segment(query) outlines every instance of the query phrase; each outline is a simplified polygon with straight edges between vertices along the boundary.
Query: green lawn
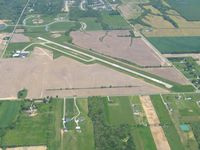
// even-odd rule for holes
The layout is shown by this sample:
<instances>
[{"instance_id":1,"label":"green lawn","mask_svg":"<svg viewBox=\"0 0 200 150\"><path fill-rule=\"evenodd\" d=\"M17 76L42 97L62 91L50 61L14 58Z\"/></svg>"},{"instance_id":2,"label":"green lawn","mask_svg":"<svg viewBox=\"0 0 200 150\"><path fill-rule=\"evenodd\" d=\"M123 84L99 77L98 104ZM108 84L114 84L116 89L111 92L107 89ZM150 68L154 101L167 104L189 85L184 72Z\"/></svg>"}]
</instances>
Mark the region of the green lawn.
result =
<instances>
[{"instance_id":1,"label":"green lawn","mask_svg":"<svg viewBox=\"0 0 200 150\"><path fill-rule=\"evenodd\" d=\"M200 52L200 37L198 36L190 36L186 37L148 37L148 39L160 52L164 54L171 53L195 53Z\"/></svg>"},{"instance_id":2,"label":"green lawn","mask_svg":"<svg viewBox=\"0 0 200 150\"><path fill-rule=\"evenodd\" d=\"M172 150L180 150L178 149L183 150L184 148L184 147L181 142L179 135L177 132L177 131L171 119L168 111L164 105L162 101L160 96L158 95L153 95L155 96L151 96L151 99L154 107L159 118L160 122L160 124L161 124L165 134L168 140L170 146Z\"/></svg>"},{"instance_id":3,"label":"green lawn","mask_svg":"<svg viewBox=\"0 0 200 150\"><path fill-rule=\"evenodd\" d=\"M14 123L16 120L19 114L20 108L20 104L21 104L20 102L12 101L4 101L0 102L0 128L6 128L13 125L11 124Z\"/></svg>"},{"instance_id":4,"label":"green lawn","mask_svg":"<svg viewBox=\"0 0 200 150\"><path fill-rule=\"evenodd\" d=\"M85 17L87 18L82 18L79 20L85 23L86 23L87 27L86 30L89 31L102 30L102 27L100 23L98 23L96 18L94 17Z\"/></svg>"},{"instance_id":5,"label":"green lawn","mask_svg":"<svg viewBox=\"0 0 200 150\"><path fill-rule=\"evenodd\" d=\"M193 21L200 20L200 11L199 7L200 5L200 1L198 0L181 0L183 1L177 0L168 0L167 3L171 5L171 7L181 14L182 16L188 20Z\"/></svg>"},{"instance_id":6,"label":"green lawn","mask_svg":"<svg viewBox=\"0 0 200 150\"><path fill-rule=\"evenodd\" d=\"M93 127L92 122L88 116L87 117L88 111L88 103L87 99L77 99L77 104L79 108L81 113L80 116L83 120L81 123L80 121L81 133L75 131L75 127L73 130L71 130L64 134L64 139L63 144L64 150L78 150L82 149L89 150L94 150L95 148L94 142Z\"/></svg>"}]
</instances>

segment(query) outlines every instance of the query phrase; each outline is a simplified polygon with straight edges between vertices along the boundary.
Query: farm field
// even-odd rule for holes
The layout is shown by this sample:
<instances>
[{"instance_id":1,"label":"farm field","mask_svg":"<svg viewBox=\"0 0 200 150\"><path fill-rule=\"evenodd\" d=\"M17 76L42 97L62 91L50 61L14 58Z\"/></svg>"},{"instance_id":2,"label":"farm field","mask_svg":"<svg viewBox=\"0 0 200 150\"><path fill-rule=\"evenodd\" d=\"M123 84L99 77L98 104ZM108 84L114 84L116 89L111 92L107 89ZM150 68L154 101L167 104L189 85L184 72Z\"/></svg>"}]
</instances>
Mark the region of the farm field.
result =
<instances>
[{"instance_id":1,"label":"farm field","mask_svg":"<svg viewBox=\"0 0 200 150\"><path fill-rule=\"evenodd\" d=\"M130 29L130 27L128 23L120 16L122 15L117 14L119 15L108 15L110 14L106 12L102 12L101 17L102 15L102 22L107 25L110 30L119 30Z\"/></svg>"},{"instance_id":2,"label":"farm field","mask_svg":"<svg viewBox=\"0 0 200 150\"><path fill-rule=\"evenodd\" d=\"M175 53L196 53L200 52L200 37L196 36L187 37L149 37L148 39L160 52L164 54Z\"/></svg>"},{"instance_id":3,"label":"farm field","mask_svg":"<svg viewBox=\"0 0 200 150\"><path fill-rule=\"evenodd\" d=\"M0 129L2 128L6 128L12 125L12 123L16 121L19 115L20 107L20 102L12 102L9 101L5 102L0 102Z\"/></svg>"},{"instance_id":4,"label":"farm field","mask_svg":"<svg viewBox=\"0 0 200 150\"><path fill-rule=\"evenodd\" d=\"M51 53L42 48L35 48L30 57L25 59L16 58L16 59L8 58L10 59L2 59L0 64L2 68L6 68L1 70L0 87L0 97L15 97L18 91L25 87L28 89L28 98L37 98L47 96L54 96L58 95L62 97L67 95L70 96L75 94L79 96L102 95L109 95L107 94L115 95L119 93L123 95L137 93L144 90L144 93L149 92L147 93L167 92L167 90L157 87L141 80L122 73L106 67L99 64L90 64L92 65L83 64L70 58L63 57L53 60ZM112 86L119 87L117 88L112 88ZM126 87L130 85L132 87Z\"/></svg>"},{"instance_id":5,"label":"farm field","mask_svg":"<svg viewBox=\"0 0 200 150\"><path fill-rule=\"evenodd\" d=\"M181 14L184 17L188 20L193 21L200 20L200 15L199 15L200 13L198 5L200 5L200 2L197 0L186 0L182 1L176 0L169 0L167 3L171 5L171 7Z\"/></svg>"},{"instance_id":6,"label":"farm field","mask_svg":"<svg viewBox=\"0 0 200 150\"><path fill-rule=\"evenodd\" d=\"M165 107L165 106L162 101L161 97L158 95L156 96L151 96L151 100L154 107L157 115L160 121L160 125L161 125L163 130L164 130L165 135L169 143L171 149L174 150L180 149L184 149L183 144L182 146L181 140L178 134L177 129L176 129L174 124L173 123L169 113Z\"/></svg>"},{"instance_id":7,"label":"farm field","mask_svg":"<svg viewBox=\"0 0 200 150\"><path fill-rule=\"evenodd\" d=\"M129 61L138 65L143 66L159 66L163 63L161 59L157 56L151 48L147 46L145 42L142 39L138 38L134 38L132 39L128 30L121 31L119 30L114 31L105 32L107 31L86 32L88 33L86 34L82 32L75 31L77 32L72 32L71 35L73 39L73 43L79 46L96 51L105 55L124 60Z\"/></svg>"},{"instance_id":8,"label":"farm field","mask_svg":"<svg viewBox=\"0 0 200 150\"><path fill-rule=\"evenodd\" d=\"M157 75L161 77L177 83L184 85L190 84L189 80L184 77L184 75L182 75L182 73L178 71L173 67L162 67L158 68L145 68L144 70L153 74Z\"/></svg>"}]
</instances>

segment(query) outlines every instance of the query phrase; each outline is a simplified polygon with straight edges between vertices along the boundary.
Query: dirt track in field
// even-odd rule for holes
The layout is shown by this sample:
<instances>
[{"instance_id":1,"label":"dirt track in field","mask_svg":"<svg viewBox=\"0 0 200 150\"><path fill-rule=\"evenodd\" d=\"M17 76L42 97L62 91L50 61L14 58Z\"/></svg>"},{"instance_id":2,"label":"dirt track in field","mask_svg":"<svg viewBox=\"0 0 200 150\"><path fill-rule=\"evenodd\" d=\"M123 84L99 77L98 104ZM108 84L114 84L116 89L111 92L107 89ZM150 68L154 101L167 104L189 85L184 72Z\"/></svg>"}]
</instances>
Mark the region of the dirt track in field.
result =
<instances>
[{"instance_id":1,"label":"dirt track in field","mask_svg":"<svg viewBox=\"0 0 200 150\"><path fill-rule=\"evenodd\" d=\"M140 100L142 104L144 110L149 124L150 124L150 128L152 135L154 139L154 141L158 150L170 150L170 147L166 137L163 130L161 126L159 126L160 122L158 117L156 113L150 98L149 96L140 96Z\"/></svg>"},{"instance_id":2,"label":"dirt track in field","mask_svg":"<svg viewBox=\"0 0 200 150\"><path fill-rule=\"evenodd\" d=\"M10 148L5 149L7 150L47 150L47 147L45 146L30 146L26 147L20 147Z\"/></svg>"},{"instance_id":3,"label":"dirt track in field","mask_svg":"<svg viewBox=\"0 0 200 150\"><path fill-rule=\"evenodd\" d=\"M132 62L142 66L159 66L163 63L162 61L155 53L141 38L133 38L131 41L131 37L129 37L130 33L126 30L116 30L114 31L110 31L106 33L106 31L101 31L81 32L77 31L73 32L71 32L71 35L73 39L73 43L79 46L97 51L98 52L107 55Z\"/></svg>"},{"instance_id":4,"label":"dirt track in field","mask_svg":"<svg viewBox=\"0 0 200 150\"><path fill-rule=\"evenodd\" d=\"M30 58L22 59L17 58L13 59L4 59L0 60L0 69L1 67L0 76L0 98L12 97L16 97L18 91L24 88L28 88L28 98L37 98L47 96L55 96L57 95L61 97L77 95L78 96L85 96L108 95L124 95L145 94L162 93L166 93L167 91L153 85L147 83L143 81L103 66L98 64L86 65L78 62L72 59L65 57L61 57L55 60L52 59L52 55L47 51L40 48L36 48L32 54ZM75 88L101 87L104 86L109 87L110 85L115 86L127 86L131 85L131 88L123 88L89 89L67 90L49 91L45 89Z\"/></svg>"}]
</instances>

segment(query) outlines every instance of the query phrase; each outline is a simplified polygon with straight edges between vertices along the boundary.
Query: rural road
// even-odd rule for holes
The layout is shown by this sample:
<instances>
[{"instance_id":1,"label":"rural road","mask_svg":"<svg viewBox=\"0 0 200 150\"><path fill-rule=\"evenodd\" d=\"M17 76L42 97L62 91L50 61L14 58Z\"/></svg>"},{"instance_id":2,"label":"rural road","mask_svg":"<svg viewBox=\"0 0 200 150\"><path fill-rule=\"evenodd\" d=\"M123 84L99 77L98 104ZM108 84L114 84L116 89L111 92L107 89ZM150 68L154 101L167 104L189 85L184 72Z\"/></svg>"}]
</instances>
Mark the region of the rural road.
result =
<instances>
[{"instance_id":1,"label":"rural road","mask_svg":"<svg viewBox=\"0 0 200 150\"><path fill-rule=\"evenodd\" d=\"M15 30L16 30L19 23L28 5L31 0L28 0L20 15L18 19L16 24L15 25L13 30L9 39L6 43L5 48L4 46L3 53L2 52L1 57L2 59L8 46L15 32Z\"/></svg>"}]
</instances>

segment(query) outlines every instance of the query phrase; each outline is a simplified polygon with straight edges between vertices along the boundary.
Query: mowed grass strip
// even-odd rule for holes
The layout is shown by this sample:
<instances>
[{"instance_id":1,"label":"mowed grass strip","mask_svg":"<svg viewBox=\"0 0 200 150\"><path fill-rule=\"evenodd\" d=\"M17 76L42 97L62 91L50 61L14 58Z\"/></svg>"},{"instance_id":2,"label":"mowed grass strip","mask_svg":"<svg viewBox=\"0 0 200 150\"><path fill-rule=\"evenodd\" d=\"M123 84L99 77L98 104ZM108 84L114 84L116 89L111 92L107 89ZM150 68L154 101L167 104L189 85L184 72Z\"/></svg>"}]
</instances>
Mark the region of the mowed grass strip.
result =
<instances>
[{"instance_id":1,"label":"mowed grass strip","mask_svg":"<svg viewBox=\"0 0 200 150\"><path fill-rule=\"evenodd\" d=\"M15 122L19 114L20 110L20 104L21 104L20 102L10 101L3 101L1 102L0 103L0 128L6 128L10 126L10 124L11 126L13 122Z\"/></svg>"},{"instance_id":2,"label":"mowed grass strip","mask_svg":"<svg viewBox=\"0 0 200 150\"><path fill-rule=\"evenodd\" d=\"M169 144L171 148L171 150L183 150L184 148L181 142L180 138L174 125L170 117L169 113L165 107L160 96L158 95L155 95L151 96L152 103L155 109L163 129L166 137L167 137Z\"/></svg>"},{"instance_id":3,"label":"mowed grass strip","mask_svg":"<svg viewBox=\"0 0 200 150\"><path fill-rule=\"evenodd\" d=\"M160 52L164 54L172 53L196 53L200 52L200 36L186 36L184 37L149 37L148 39Z\"/></svg>"},{"instance_id":4,"label":"mowed grass strip","mask_svg":"<svg viewBox=\"0 0 200 150\"><path fill-rule=\"evenodd\" d=\"M133 123L133 116L130 103L129 98L130 97L124 97L120 96L118 97L110 97L110 100L111 102L108 101L107 103L108 107L108 120L111 125L129 124L131 124Z\"/></svg>"}]
</instances>

